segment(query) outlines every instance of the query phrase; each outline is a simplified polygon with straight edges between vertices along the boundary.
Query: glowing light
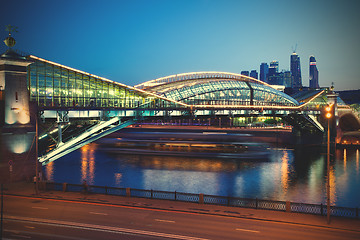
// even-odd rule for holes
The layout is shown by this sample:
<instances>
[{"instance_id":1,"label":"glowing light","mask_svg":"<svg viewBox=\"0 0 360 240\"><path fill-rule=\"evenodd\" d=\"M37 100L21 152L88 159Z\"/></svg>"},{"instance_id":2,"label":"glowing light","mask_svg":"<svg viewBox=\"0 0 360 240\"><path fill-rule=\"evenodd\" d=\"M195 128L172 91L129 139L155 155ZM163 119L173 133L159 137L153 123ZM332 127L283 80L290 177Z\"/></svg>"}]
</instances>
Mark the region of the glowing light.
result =
<instances>
[{"instance_id":1,"label":"glowing light","mask_svg":"<svg viewBox=\"0 0 360 240\"><path fill-rule=\"evenodd\" d=\"M359 149L357 149L356 152L356 171L358 175L359 173Z\"/></svg>"},{"instance_id":2,"label":"glowing light","mask_svg":"<svg viewBox=\"0 0 360 240\"><path fill-rule=\"evenodd\" d=\"M81 150L81 179L82 181L85 180L89 183L87 184L92 184L94 183L95 171L95 161L94 150L96 147L96 145L92 144L91 144L83 146L80 150Z\"/></svg>"},{"instance_id":3,"label":"glowing light","mask_svg":"<svg viewBox=\"0 0 360 240\"><path fill-rule=\"evenodd\" d=\"M331 198L330 196L331 201L331 205L336 205L337 198L336 185L335 171L332 165L331 167L330 165L329 178L331 189L330 194L331 192Z\"/></svg>"},{"instance_id":4,"label":"glowing light","mask_svg":"<svg viewBox=\"0 0 360 240\"><path fill-rule=\"evenodd\" d=\"M7 142L8 147L12 152L17 154L21 154L28 151L31 145L33 140L34 140L34 136L31 134L23 133L25 134L18 134L4 135L5 139L6 144Z\"/></svg>"},{"instance_id":5,"label":"glowing light","mask_svg":"<svg viewBox=\"0 0 360 240\"><path fill-rule=\"evenodd\" d=\"M108 82L115 85L121 86L122 88L126 88L135 92L143 94L147 96L151 96L170 102L186 107L190 107L190 105L186 104L157 95L153 93L142 90L138 88L125 85L99 76L95 75L79 70L73 68L43 59L29 54L29 58L47 63L51 65L57 66L68 70L82 74Z\"/></svg>"},{"instance_id":6,"label":"glowing light","mask_svg":"<svg viewBox=\"0 0 360 240\"><path fill-rule=\"evenodd\" d=\"M272 86L260 80L247 76L239 74L234 73L224 72L208 71L210 72L192 72L173 75L163 77L145 82L135 86L135 88L141 89L141 88L149 86L154 86L166 83L174 82L179 81L183 81L200 79L219 78L228 79L232 79L241 81L254 82L262 84L270 87L273 88Z\"/></svg>"},{"instance_id":7,"label":"glowing light","mask_svg":"<svg viewBox=\"0 0 360 240\"><path fill-rule=\"evenodd\" d=\"M329 119L330 118L332 117L331 111L332 109L332 104L327 106L326 105L325 110L326 112L325 117Z\"/></svg>"},{"instance_id":8,"label":"glowing light","mask_svg":"<svg viewBox=\"0 0 360 240\"><path fill-rule=\"evenodd\" d=\"M317 94L310 99L310 100L303 104L299 106L300 108L305 106L309 104L311 103L309 102L311 102L319 96L325 92L325 90L323 90Z\"/></svg>"},{"instance_id":9,"label":"glowing light","mask_svg":"<svg viewBox=\"0 0 360 240\"><path fill-rule=\"evenodd\" d=\"M343 153L344 157L344 172L346 172L347 158L347 152L345 148Z\"/></svg>"},{"instance_id":10,"label":"glowing light","mask_svg":"<svg viewBox=\"0 0 360 240\"><path fill-rule=\"evenodd\" d=\"M288 188L289 174L288 165L288 159L289 161L288 153L289 152L285 151L283 153L281 165L281 182L282 188L285 194L287 192Z\"/></svg>"},{"instance_id":11,"label":"glowing light","mask_svg":"<svg viewBox=\"0 0 360 240\"><path fill-rule=\"evenodd\" d=\"M115 176L115 184L118 186L120 186L122 175L121 173L116 173L114 174Z\"/></svg>"},{"instance_id":12,"label":"glowing light","mask_svg":"<svg viewBox=\"0 0 360 240\"><path fill-rule=\"evenodd\" d=\"M53 181L54 169L54 162L51 162L45 166L45 174L46 180L51 181Z\"/></svg>"},{"instance_id":13,"label":"glowing light","mask_svg":"<svg viewBox=\"0 0 360 240\"><path fill-rule=\"evenodd\" d=\"M57 132L58 130L58 128L55 128L55 129L49 132L49 134L52 134ZM39 139L40 140L48 136L48 134L44 134L40 136ZM61 128L63 128L68 125L70 125L70 122L65 125L62 125Z\"/></svg>"}]
</instances>

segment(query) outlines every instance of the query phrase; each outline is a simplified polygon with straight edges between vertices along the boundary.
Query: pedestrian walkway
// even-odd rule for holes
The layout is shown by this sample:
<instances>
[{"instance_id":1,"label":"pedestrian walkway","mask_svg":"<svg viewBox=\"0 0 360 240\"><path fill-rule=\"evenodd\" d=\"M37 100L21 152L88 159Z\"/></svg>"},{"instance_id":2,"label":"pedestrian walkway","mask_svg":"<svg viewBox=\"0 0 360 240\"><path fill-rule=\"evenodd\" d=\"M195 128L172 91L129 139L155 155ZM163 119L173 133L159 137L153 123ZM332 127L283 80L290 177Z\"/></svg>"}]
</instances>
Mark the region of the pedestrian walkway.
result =
<instances>
[{"instance_id":1,"label":"pedestrian walkway","mask_svg":"<svg viewBox=\"0 0 360 240\"><path fill-rule=\"evenodd\" d=\"M137 207L170 211L174 211L224 216L257 220L266 221L270 221L304 225L318 227L333 228L360 232L360 220L340 217L331 217L331 221L328 225L326 216L322 216L309 214L294 213L290 213L279 211L265 210L223 206L215 205L192 203L167 200L161 200L142 198L117 196L91 193L86 194L78 192L46 191L39 191L39 195L35 193L34 183L24 182L17 182L19 183L4 184L4 194L24 196L39 198L44 198L82 202L90 202L100 204L108 204L133 207Z\"/></svg>"}]
</instances>

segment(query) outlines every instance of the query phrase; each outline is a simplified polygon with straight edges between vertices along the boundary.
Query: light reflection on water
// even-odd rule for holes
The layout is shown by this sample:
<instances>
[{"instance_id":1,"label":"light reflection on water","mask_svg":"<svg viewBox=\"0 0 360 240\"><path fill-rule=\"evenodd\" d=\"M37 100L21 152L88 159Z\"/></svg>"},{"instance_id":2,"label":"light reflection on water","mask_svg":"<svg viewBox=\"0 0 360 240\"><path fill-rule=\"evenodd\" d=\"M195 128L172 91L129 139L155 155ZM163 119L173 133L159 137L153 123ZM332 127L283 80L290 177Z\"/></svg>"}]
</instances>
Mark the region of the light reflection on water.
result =
<instances>
[{"instance_id":1,"label":"light reflection on water","mask_svg":"<svg viewBox=\"0 0 360 240\"><path fill-rule=\"evenodd\" d=\"M92 143L44 167L44 173L48 180L58 182L63 182L80 184L84 179L91 185L125 187L171 191L254 198L310 203L326 203L326 156L318 149L313 150L301 149L292 150L286 149L274 149L268 161L193 158L160 156L128 155L101 151L101 145ZM360 195L358 188L360 183L359 168L359 150L343 150L337 149L335 155L335 159L331 161L330 174L331 196L331 204L339 206L354 207L359 207Z\"/></svg>"},{"instance_id":2,"label":"light reflection on water","mask_svg":"<svg viewBox=\"0 0 360 240\"><path fill-rule=\"evenodd\" d=\"M359 149L357 149L356 152L356 167L357 175L359 175Z\"/></svg>"},{"instance_id":3,"label":"light reflection on water","mask_svg":"<svg viewBox=\"0 0 360 240\"><path fill-rule=\"evenodd\" d=\"M96 149L96 145L86 145L80 149L81 155L81 177L80 182L83 182L85 179L87 183L91 185L94 185L95 170L95 157L94 152Z\"/></svg>"}]
</instances>

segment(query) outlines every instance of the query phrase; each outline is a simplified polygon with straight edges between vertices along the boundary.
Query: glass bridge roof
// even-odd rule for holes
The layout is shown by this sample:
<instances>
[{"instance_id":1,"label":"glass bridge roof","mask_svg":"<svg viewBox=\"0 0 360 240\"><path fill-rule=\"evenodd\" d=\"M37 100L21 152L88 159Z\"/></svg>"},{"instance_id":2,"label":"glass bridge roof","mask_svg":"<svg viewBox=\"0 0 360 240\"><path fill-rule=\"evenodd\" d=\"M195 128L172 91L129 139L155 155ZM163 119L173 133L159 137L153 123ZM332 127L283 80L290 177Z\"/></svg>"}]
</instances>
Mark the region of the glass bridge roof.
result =
<instances>
[{"instance_id":1,"label":"glass bridge roof","mask_svg":"<svg viewBox=\"0 0 360 240\"><path fill-rule=\"evenodd\" d=\"M275 89L266 83L250 77L232 73L216 72L199 72L197 73L188 73L161 78L153 80L140 84L135 87L149 91L173 100L195 105L216 105L220 104L237 105L247 105L286 106L297 106L300 104L295 99L284 93Z\"/></svg>"}]
</instances>

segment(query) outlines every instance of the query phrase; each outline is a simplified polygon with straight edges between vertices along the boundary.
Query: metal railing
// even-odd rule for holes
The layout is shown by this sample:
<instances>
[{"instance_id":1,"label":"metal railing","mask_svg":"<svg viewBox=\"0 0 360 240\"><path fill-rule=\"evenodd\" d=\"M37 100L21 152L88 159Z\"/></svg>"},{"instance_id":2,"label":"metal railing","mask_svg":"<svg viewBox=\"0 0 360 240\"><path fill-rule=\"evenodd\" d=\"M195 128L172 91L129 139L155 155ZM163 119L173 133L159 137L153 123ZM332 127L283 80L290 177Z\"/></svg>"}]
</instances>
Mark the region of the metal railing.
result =
<instances>
[{"instance_id":1,"label":"metal railing","mask_svg":"<svg viewBox=\"0 0 360 240\"><path fill-rule=\"evenodd\" d=\"M202 204L207 204L237 207L258 209L279 211L300 213L320 215L327 215L327 207L323 204L315 204L299 203L287 201L277 201L271 200L231 197L211 195L189 193L152 190L148 190L129 188L122 188L90 185L85 187L84 185L78 184L57 183L51 182L44 182L43 186L44 190L48 190L74 192L83 192L112 195L130 197L147 198L151 199L166 200L197 203ZM334 216L360 219L359 214L359 208L355 208L331 206L331 216Z\"/></svg>"}]
</instances>

